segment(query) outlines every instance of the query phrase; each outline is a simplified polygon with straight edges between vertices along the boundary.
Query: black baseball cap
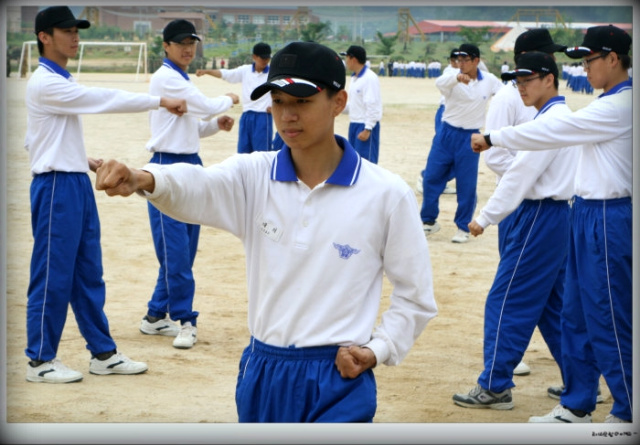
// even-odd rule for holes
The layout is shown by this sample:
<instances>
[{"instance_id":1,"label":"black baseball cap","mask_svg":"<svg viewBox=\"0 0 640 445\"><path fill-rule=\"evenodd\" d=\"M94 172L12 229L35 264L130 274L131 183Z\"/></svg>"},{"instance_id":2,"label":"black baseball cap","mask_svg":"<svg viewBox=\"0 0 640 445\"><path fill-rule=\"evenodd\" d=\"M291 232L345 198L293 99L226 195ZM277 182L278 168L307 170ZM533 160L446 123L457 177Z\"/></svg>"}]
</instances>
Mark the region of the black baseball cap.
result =
<instances>
[{"instance_id":1,"label":"black baseball cap","mask_svg":"<svg viewBox=\"0 0 640 445\"><path fill-rule=\"evenodd\" d=\"M468 56L472 58L478 58L480 55L480 51L478 47L472 44L465 43L465 44L460 45L456 53L457 56Z\"/></svg>"},{"instance_id":2,"label":"black baseball cap","mask_svg":"<svg viewBox=\"0 0 640 445\"><path fill-rule=\"evenodd\" d=\"M602 26L597 26L588 28L581 46L570 47L565 50L566 55L572 58L581 58L600 51L610 52L614 52L620 55L628 55L630 50L631 38L624 30L612 25L606 25Z\"/></svg>"},{"instance_id":3,"label":"black baseball cap","mask_svg":"<svg viewBox=\"0 0 640 445\"><path fill-rule=\"evenodd\" d=\"M548 29L542 28L536 28L524 32L517 37L514 48L514 54L518 55L523 52L538 51L550 54L552 53L564 51L567 46L554 43Z\"/></svg>"},{"instance_id":4,"label":"black baseball cap","mask_svg":"<svg viewBox=\"0 0 640 445\"><path fill-rule=\"evenodd\" d=\"M518 56L515 69L501 74L502 80L511 80L521 76L526 76L534 74L552 74L558 79L558 69L557 64L553 56L546 52L534 51L526 52Z\"/></svg>"},{"instance_id":5,"label":"black baseball cap","mask_svg":"<svg viewBox=\"0 0 640 445\"><path fill-rule=\"evenodd\" d=\"M256 44L255 44L253 48L253 54L263 59L270 59L271 57L271 49L270 45L266 43L261 42Z\"/></svg>"},{"instance_id":6,"label":"black baseball cap","mask_svg":"<svg viewBox=\"0 0 640 445\"><path fill-rule=\"evenodd\" d=\"M365 48L360 46L355 45L351 45L345 52L341 52L340 55L347 55L356 58L359 62L364 64L366 61L367 55L366 57L366 52Z\"/></svg>"},{"instance_id":7,"label":"black baseball cap","mask_svg":"<svg viewBox=\"0 0 640 445\"><path fill-rule=\"evenodd\" d=\"M449 59L456 58L457 58L459 48L453 48L450 53Z\"/></svg>"},{"instance_id":8,"label":"black baseball cap","mask_svg":"<svg viewBox=\"0 0 640 445\"><path fill-rule=\"evenodd\" d=\"M77 20L68 6L52 6L38 12L35 19L35 34L50 28L57 28L66 29L74 27L85 29L90 27L90 22L86 20Z\"/></svg>"},{"instance_id":9,"label":"black baseball cap","mask_svg":"<svg viewBox=\"0 0 640 445\"><path fill-rule=\"evenodd\" d=\"M163 30L163 38L164 42L173 42L180 43L186 38L192 38L199 41L201 40L196 33L195 26L189 21L182 19L177 19L168 23Z\"/></svg>"},{"instance_id":10,"label":"black baseball cap","mask_svg":"<svg viewBox=\"0 0 640 445\"><path fill-rule=\"evenodd\" d=\"M306 97L316 94L325 88L329 88L338 91L345 87L346 73L344 63L336 52L325 46L315 42L292 42L277 52L272 58L268 75L267 82L254 89L250 97L254 101L269 91L276 89L297 97Z\"/></svg>"}]
</instances>

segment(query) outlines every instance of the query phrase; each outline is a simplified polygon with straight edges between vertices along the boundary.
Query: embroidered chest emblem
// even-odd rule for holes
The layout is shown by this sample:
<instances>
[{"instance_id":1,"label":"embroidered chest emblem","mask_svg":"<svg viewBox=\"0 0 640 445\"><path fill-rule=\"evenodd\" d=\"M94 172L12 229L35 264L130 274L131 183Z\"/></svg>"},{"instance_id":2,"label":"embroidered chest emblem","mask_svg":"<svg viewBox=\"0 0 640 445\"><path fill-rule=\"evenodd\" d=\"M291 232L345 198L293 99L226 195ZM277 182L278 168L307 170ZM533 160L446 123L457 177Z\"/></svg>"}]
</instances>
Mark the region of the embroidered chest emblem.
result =
<instances>
[{"instance_id":1,"label":"embroidered chest emblem","mask_svg":"<svg viewBox=\"0 0 640 445\"><path fill-rule=\"evenodd\" d=\"M339 253L339 257L342 259L349 259L353 254L357 254L361 251L352 247L347 244L346 245L342 245L337 243L333 243L333 247L337 249Z\"/></svg>"}]
</instances>

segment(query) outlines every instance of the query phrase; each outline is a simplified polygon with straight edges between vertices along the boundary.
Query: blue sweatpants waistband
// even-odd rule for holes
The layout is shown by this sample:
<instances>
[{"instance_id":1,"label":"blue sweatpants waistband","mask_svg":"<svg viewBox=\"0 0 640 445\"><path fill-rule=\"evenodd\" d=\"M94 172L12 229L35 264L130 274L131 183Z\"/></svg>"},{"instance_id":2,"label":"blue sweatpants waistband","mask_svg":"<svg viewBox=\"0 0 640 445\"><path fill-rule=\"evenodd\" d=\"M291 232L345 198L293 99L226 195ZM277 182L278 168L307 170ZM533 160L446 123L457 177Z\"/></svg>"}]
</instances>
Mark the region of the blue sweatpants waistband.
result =
<instances>
[{"instance_id":1,"label":"blue sweatpants waistband","mask_svg":"<svg viewBox=\"0 0 640 445\"><path fill-rule=\"evenodd\" d=\"M631 201L631 197L627 197L608 199L601 200L595 199L585 199L578 196L574 196L574 202L578 203L581 205L585 206L600 207L605 201L607 206L624 205L628 205Z\"/></svg>"},{"instance_id":2,"label":"blue sweatpants waistband","mask_svg":"<svg viewBox=\"0 0 640 445\"><path fill-rule=\"evenodd\" d=\"M523 205L538 205L538 203L542 202L546 205L568 206L568 200L557 200L550 198L547 198L538 200L528 199L524 199L522 202Z\"/></svg>"},{"instance_id":3,"label":"blue sweatpants waistband","mask_svg":"<svg viewBox=\"0 0 640 445\"><path fill-rule=\"evenodd\" d=\"M441 124L457 131L472 133L478 133L479 131L479 129L467 129L459 127L454 126L450 124L443 120L442 119Z\"/></svg>"},{"instance_id":4,"label":"blue sweatpants waistband","mask_svg":"<svg viewBox=\"0 0 640 445\"><path fill-rule=\"evenodd\" d=\"M150 161L152 163L162 164L185 163L200 165L202 165L201 159L198 153L186 154L182 154L162 152L154 152L152 157Z\"/></svg>"},{"instance_id":5,"label":"blue sweatpants waistband","mask_svg":"<svg viewBox=\"0 0 640 445\"><path fill-rule=\"evenodd\" d=\"M339 346L335 345L308 347L299 348L292 346L286 348L273 346L259 341L252 336L251 341L252 352L259 352L271 356L293 360L310 360L335 359Z\"/></svg>"}]
</instances>

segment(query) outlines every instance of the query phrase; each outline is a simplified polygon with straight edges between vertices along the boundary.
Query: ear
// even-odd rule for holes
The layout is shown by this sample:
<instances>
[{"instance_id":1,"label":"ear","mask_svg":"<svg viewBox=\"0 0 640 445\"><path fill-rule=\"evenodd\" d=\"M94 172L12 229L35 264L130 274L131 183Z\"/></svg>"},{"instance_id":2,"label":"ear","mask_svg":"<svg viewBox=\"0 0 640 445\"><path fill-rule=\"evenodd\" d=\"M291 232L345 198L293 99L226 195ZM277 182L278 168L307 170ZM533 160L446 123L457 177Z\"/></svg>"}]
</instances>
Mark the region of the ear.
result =
<instances>
[{"instance_id":1,"label":"ear","mask_svg":"<svg viewBox=\"0 0 640 445\"><path fill-rule=\"evenodd\" d=\"M333 98L333 116L336 117L340 115L346 106L348 95L345 89L342 89L335 94Z\"/></svg>"},{"instance_id":2,"label":"ear","mask_svg":"<svg viewBox=\"0 0 640 445\"><path fill-rule=\"evenodd\" d=\"M168 47L169 49L170 44L171 43L167 42L164 41L162 42L164 51L167 52Z\"/></svg>"},{"instance_id":3,"label":"ear","mask_svg":"<svg viewBox=\"0 0 640 445\"><path fill-rule=\"evenodd\" d=\"M38 40L40 40L43 44L47 44L51 43L51 40L53 36L43 31L40 31L37 35Z\"/></svg>"}]
</instances>

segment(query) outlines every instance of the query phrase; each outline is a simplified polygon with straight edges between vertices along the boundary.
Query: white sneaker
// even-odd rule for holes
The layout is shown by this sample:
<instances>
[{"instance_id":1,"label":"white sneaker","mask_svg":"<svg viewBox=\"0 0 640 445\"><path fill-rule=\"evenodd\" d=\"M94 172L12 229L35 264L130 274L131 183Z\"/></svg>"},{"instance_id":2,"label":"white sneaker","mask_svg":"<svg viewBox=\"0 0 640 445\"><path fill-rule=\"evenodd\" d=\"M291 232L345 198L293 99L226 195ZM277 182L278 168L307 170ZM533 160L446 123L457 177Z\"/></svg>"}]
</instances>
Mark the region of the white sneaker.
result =
<instances>
[{"instance_id":1,"label":"white sneaker","mask_svg":"<svg viewBox=\"0 0 640 445\"><path fill-rule=\"evenodd\" d=\"M529 423L592 423L591 414L587 414L583 417L579 417L575 415L568 409L559 404L551 411L551 412L543 416L533 416L529 418Z\"/></svg>"},{"instance_id":2,"label":"white sneaker","mask_svg":"<svg viewBox=\"0 0 640 445\"><path fill-rule=\"evenodd\" d=\"M520 376L529 375L531 371L530 367L524 362L522 360L514 369L513 374L516 375Z\"/></svg>"},{"instance_id":3,"label":"white sneaker","mask_svg":"<svg viewBox=\"0 0 640 445\"><path fill-rule=\"evenodd\" d=\"M430 225L425 223L423 223L423 229L426 236L429 236L439 231L440 229L440 225L436 222L434 222L434 223Z\"/></svg>"},{"instance_id":4,"label":"white sneaker","mask_svg":"<svg viewBox=\"0 0 640 445\"><path fill-rule=\"evenodd\" d=\"M100 360L95 357L91 359L89 369L91 374L102 375L116 374L127 375L139 374L148 370L147 364L143 362L137 362L133 361L123 354L118 352L106 360Z\"/></svg>"},{"instance_id":5,"label":"white sneaker","mask_svg":"<svg viewBox=\"0 0 640 445\"><path fill-rule=\"evenodd\" d=\"M604 421L604 423L632 423L629 421L627 421L620 418L612 414L608 414L610 415L607 415Z\"/></svg>"},{"instance_id":6,"label":"white sneaker","mask_svg":"<svg viewBox=\"0 0 640 445\"><path fill-rule=\"evenodd\" d=\"M466 232L462 230L458 229L457 233L456 234L452 239L451 241L454 243L465 243L469 241L469 232Z\"/></svg>"},{"instance_id":7,"label":"white sneaker","mask_svg":"<svg viewBox=\"0 0 640 445\"><path fill-rule=\"evenodd\" d=\"M180 330L179 326L174 323L166 316L165 319L159 320L153 323L150 322L147 315L145 315L142 320L140 326L140 331L145 334L152 335L156 335L169 336L173 337L177 336Z\"/></svg>"},{"instance_id":8,"label":"white sneaker","mask_svg":"<svg viewBox=\"0 0 640 445\"><path fill-rule=\"evenodd\" d=\"M554 386L548 387L547 392L548 396L553 399L560 400L561 395L565 387L564 384L560 386ZM604 402L604 398L601 392L600 384L598 386L596 402L599 404Z\"/></svg>"},{"instance_id":9,"label":"white sneaker","mask_svg":"<svg viewBox=\"0 0 640 445\"><path fill-rule=\"evenodd\" d=\"M191 322L185 322L181 327L180 331L177 336L174 340L173 345L175 348L184 349L188 349L192 347L197 341L197 327L192 325Z\"/></svg>"},{"instance_id":10,"label":"white sneaker","mask_svg":"<svg viewBox=\"0 0 640 445\"><path fill-rule=\"evenodd\" d=\"M420 173L416 182L416 191L421 194L423 194L423 177Z\"/></svg>"},{"instance_id":11,"label":"white sneaker","mask_svg":"<svg viewBox=\"0 0 640 445\"><path fill-rule=\"evenodd\" d=\"M451 186L447 184L445 187L445 188L442 193L443 194L456 194L457 192L456 188Z\"/></svg>"},{"instance_id":12,"label":"white sneaker","mask_svg":"<svg viewBox=\"0 0 640 445\"><path fill-rule=\"evenodd\" d=\"M84 375L80 372L66 367L59 359L55 358L36 367L32 367L29 363L27 366L26 380L30 382L59 383L68 383L81 381Z\"/></svg>"}]
</instances>

